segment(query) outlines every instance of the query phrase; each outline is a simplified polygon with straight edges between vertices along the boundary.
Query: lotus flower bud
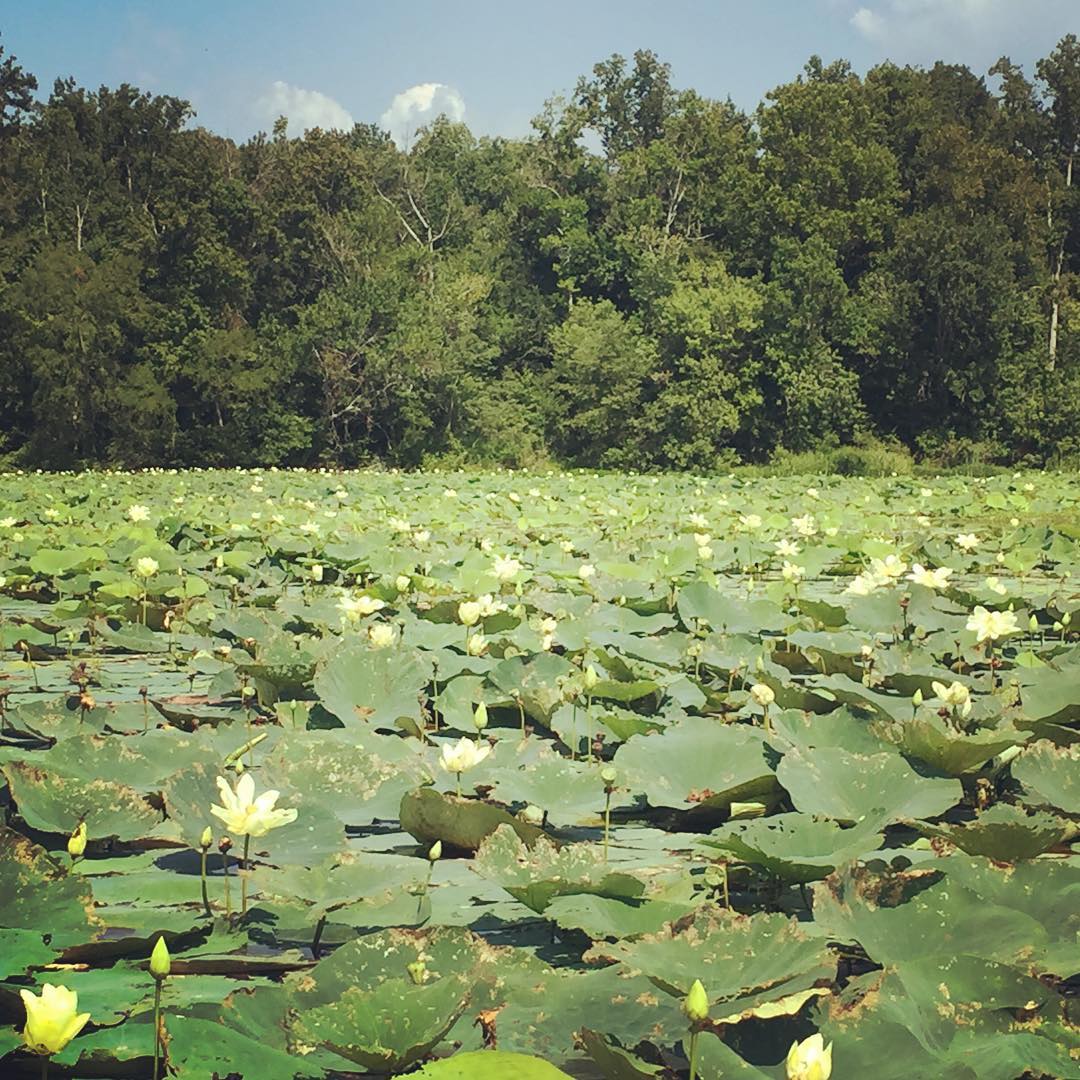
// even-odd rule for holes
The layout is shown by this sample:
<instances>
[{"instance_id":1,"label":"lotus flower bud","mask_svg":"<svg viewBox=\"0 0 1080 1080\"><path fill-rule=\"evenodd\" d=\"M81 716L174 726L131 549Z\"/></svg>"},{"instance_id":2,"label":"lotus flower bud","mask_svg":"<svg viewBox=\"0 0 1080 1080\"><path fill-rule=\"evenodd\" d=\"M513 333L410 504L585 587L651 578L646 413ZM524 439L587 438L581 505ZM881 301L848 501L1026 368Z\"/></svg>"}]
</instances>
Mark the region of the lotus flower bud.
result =
<instances>
[{"instance_id":1,"label":"lotus flower bud","mask_svg":"<svg viewBox=\"0 0 1080 1080\"><path fill-rule=\"evenodd\" d=\"M599 676L592 664L588 664L585 668L583 674L583 680L584 686L587 691L593 690L599 681Z\"/></svg>"},{"instance_id":2,"label":"lotus flower bud","mask_svg":"<svg viewBox=\"0 0 1080 1080\"><path fill-rule=\"evenodd\" d=\"M474 725L478 731L483 731L488 725L488 711L485 702L480 702L476 707L473 717Z\"/></svg>"},{"instance_id":3,"label":"lotus flower bud","mask_svg":"<svg viewBox=\"0 0 1080 1080\"><path fill-rule=\"evenodd\" d=\"M80 822L69 838L67 844L67 849L69 854L73 859L82 857L85 851L87 843L87 831L85 822Z\"/></svg>"},{"instance_id":4,"label":"lotus flower bud","mask_svg":"<svg viewBox=\"0 0 1080 1080\"><path fill-rule=\"evenodd\" d=\"M688 1019L694 1024L701 1023L708 1019L709 1011L709 1005L706 992L700 980L695 980L684 1000L683 1010Z\"/></svg>"},{"instance_id":5,"label":"lotus flower bud","mask_svg":"<svg viewBox=\"0 0 1080 1080\"><path fill-rule=\"evenodd\" d=\"M1066 627L1071 624L1071 612L1067 612L1062 615L1061 620L1062 625Z\"/></svg>"},{"instance_id":6,"label":"lotus flower bud","mask_svg":"<svg viewBox=\"0 0 1080 1080\"><path fill-rule=\"evenodd\" d=\"M441 840L436 840L429 849L427 855L428 860L432 863L436 862L442 857L442 845Z\"/></svg>"},{"instance_id":7,"label":"lotus flower bud","mask_svg":"<svg viewBox=\"0 0 1080 1080\"><path fill-rule=\"evenodd\" d=\"M399 593L402 593L408 591L411 585L411 579L405 575L398 575L395 580L395 587Z\"/></svg>"},{"instance_id":8,"label":"lotus flower bud","mask_svg":"<svg viewBox=\"0 0 1080 1080\"><path fill-rule=\"evenodd\" d=\"M912 704L914 708L918 708L924 703L924 696L920 688L917 688L912 697Z\"/></svg>"},{"instance_id":9,"label":"lotus flower bud","mask_svg":"<svg viewBox=\"0 0 1080 1080\"><path fill-rule=\"evenodd\" d=\"M171 958L164 937L159 936L151 955L149 967L150 972L155 979L162 980L169 976L171 968Z\"/></svg>"},{"instance_id":10,"label":"lotus flower bud","mask_svg":"<svg viewBox=\"0 0 1080 1080\"><path fill-rule=\"evenodd\" d=\"M207 850L212 846L212 831L209 825L203 831L200 838L200 849Z\"/></svg>"}]
</instances>

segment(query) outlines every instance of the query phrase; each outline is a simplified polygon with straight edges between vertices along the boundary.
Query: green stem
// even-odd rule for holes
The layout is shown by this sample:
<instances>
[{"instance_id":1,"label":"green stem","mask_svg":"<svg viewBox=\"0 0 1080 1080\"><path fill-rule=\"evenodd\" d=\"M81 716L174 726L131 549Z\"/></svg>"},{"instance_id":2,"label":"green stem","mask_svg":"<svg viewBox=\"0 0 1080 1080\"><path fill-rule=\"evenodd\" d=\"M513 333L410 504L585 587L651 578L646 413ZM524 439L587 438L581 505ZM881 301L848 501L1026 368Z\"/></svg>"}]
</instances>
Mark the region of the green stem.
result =
<instances>
[{"instance_id":1,"label":"green stem","mask_svg":"<svg viewBox=\"0 0 1080 1080\"><path fill-rule=\"evenodd\" d=\"M206 916L209 918L212 914L208 897L207 874L207 848L201 848L201 890L202 900Z\"/></svg>"},{"instance_id":2,"label":"green stem","mask_svg":"<svg viewBox=\"0 0 1080 1080\"><path fill-rule=\"evenodd\" d=\"M326 923L326 915L324 914L319 919L316 925L312 941L311 948L313 959L317 961L320 957L320 945L321 939Z\"/></svg>"},{"instance_id":3,"label":"green stem","mask_svg":"<svg viewBox=\"0 0 1080 1080\"><path fill-rule=\"evenodd\" d=\"M722 890L725 908L730 909L729 877L728 872L728 864L726 859L721 862L722 876Z\"/></svg>"},{"instance_id":4,"label":"green stem","mask_svg":"<svg viewBox=\"0 0 1080 1080\"><path fill-rule=\"evenodd\" d=\"M418 921L422 912L423 901L429 891L433 873L434 864L429 861L426 879L422 890L418 898L417 919Z\"/></svg>"},{"instance_id":5,"label":"green stem","mask_svg":"<svg viewBox=\"0 0 1080 1080\"><path fill-rule=\"evenodd\" d=\"M48 1073L49 1057L42 1057L42 1063L41 1074L42 1080L47 1080Z\"/></svg>"},{"instance_id":6,"label":"green stem","mask_svg":"<svg viewBox=\"0 0 1080 1080\"><path fill-rule=\"evenodd\" d=\"M603 846L604 862L608 861L609 838L610 830L610 816L611 790L605 792L604 831L604 841Z\"/></svg>"},{"instance_id":7,"label":"green stem","mask_svg":"<svg viewBox=\"0 0 1080 1080\"><path fill-rule=\"evenodd\" d=\"M696 1029L691 1031L690 1036L690 1063L689 1080L696 1080L697 1070L698 1031Z\"/></svg>"},{"instance_id":8,"label":"green stem","mask_svg":"<svg viewBox=\"0 0 1080 1080\"><path fill-rule=\"evenodd\" d=\"M226 908L226 917L230 919L232 914L231 905L231 900L229 866L228 854L227 851L222 851L222 863L224 875L224 888Z\"/></svg>"},{"instance_id":9,"label":"green stem","mask_svg":"<svg viewBox=\"0 0 1080 1080\"><path fill-rule=\"evenodd\" d=\"M249 850L250 848L250 834L246 834L244 843L243 864L243 875L241 879L242 899L241 916L247 913L247 889L248 883L247 879L250 872Z\"/></svg>"},{"instance_id":10,"label":"green stem","mask_svg":"<svg viewBox=\"0 0 1080 1080\"><path fill-rule=\"evenodd\" d=\"M587 750L589 763L593 763L593 743L591 713L591 695L587 695L586 716L586 733L588 745Z\"/></svg>"},{"instance_id":11,"label":"green stem","mask_svg":"<svg viewBox=\"0 0 1080 1080\"><path fill-rule=\"evenodd\" d=\"M456 775L456 791L457 797L461 798L461 774L459 771Z\"/></svg>"},{"instance_id":12,"label":"green stem","mask_svg":"<svg viewBox=\"0 0 1080 1080\"><path fill-rule=\"evenodd\" d=\"M161 996L162 981L155 978L154 1023L154 1047L153 1080L159 1080L160 1072L161 1030L160 1026Z\"/></svg>"}]
</instances>

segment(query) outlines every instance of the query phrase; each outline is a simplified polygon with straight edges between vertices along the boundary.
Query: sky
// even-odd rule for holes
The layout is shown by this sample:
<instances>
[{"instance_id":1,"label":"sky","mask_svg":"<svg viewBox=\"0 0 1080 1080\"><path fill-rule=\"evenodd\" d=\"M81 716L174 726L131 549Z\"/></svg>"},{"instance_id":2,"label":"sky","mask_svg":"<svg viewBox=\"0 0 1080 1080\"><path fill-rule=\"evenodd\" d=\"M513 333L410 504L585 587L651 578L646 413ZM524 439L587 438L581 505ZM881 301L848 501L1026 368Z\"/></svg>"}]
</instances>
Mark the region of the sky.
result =
<instances>
[{"instance_id":1,"label":"sky","mask_svg":"<svg viewBox=\"0 0 1080 1080\"><path fill-rule=\"evenodd\" d=\"M441 113L466 122L476 135L522 136L548 97L571 92L578 78L614 52L630 57L637 48L651 49L672 66L673 84L752 109L772 87L795 78L811 55L848 60L861 72L888 58L900 64L965 63L981 75L1004 53L1030 72L1065 33L1080 33L1080 0L580 0L455 0L182 0L167 4L157 0L0 0L0 44L37 78L45 94L56 77L72 76L85 87L132 83L143 90L186 98L196 110L195 122L238 140L271 128L277 115L287 115L293 135L311 126L349 128L354 121L381 123L400 142Z\"/></svg>"}]
</instances>

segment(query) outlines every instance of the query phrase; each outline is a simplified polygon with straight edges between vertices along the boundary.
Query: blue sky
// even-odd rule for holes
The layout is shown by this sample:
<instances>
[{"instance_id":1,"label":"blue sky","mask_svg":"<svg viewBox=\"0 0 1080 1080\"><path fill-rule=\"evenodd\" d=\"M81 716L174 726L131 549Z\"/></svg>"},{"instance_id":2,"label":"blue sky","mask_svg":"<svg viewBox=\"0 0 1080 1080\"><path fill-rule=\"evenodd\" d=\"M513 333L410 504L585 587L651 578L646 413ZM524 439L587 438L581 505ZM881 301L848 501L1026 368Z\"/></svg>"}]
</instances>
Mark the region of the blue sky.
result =
<instances>
[{"instance_id":1,"label":"blue sky","mask_svg":"<svg viewBox=\"0 0 1080 1080\"><path fill-rule=\"evenodd\" d=\"M197 109L197 123L238 139L270 127L276 114L288 113L294 132L310 125L348 126L351 121L382 121L400 135L441 111L465 120L476 134L522 135L547 96L571 90L578 76L612 53L650 47L672 65L675 84L752 108L771 87L795 77L810 54L849 59L860 72L887 57L899 63L964 62L981 74L1004 52L1029 70L1066 32L1080 33L1080 0L615 0L548 0L544 3L484 0L304 0L179 0L170 4L135 0L43 0L19 5L3 0L0 42L37 76L45 92L57 76L73 75L83 85L133 83L143 89L185 97Z\"/></svg>"}]
</instances>

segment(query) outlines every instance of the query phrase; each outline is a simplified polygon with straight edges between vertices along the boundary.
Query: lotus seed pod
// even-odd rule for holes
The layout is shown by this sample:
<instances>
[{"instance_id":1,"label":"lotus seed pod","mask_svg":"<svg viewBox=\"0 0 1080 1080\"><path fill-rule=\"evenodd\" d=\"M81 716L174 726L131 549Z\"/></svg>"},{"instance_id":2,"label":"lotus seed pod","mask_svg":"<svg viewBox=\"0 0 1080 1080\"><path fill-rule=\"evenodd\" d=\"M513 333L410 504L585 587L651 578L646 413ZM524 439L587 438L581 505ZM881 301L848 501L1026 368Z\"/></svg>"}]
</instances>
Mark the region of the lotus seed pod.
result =
<instances>
[{"instance_id":1,"label":"lotus seed pod","mask_svg":"<svg viewBox=\"0 0 1080 1080\"><path fill-rule=\"evenodd\" d=\"M541 808L533 804L528 804L517 815L519 819L524 822L538 827L542 825L544 817L544 813Z\"/></svg>"},{"instance_id":2,"label":"lotus seed pod","mask_svg":"<svg viewBox=\"0 0 1080 1080\"><path fill-rule=\"evenodd\" d=\"M163 980L170 974L171 966L171 958L164 937L159 936L151 955L149 969L153 977L158 980Z\"/></svg>"},{"instance_id":3,"label":"lotus seed pod","mask_svg":"<svg viewBox=\"0 0 1080 1080\"><path fill-rule=\"evenodd\" d=\"M750 695L755 703L765 708L775 701L775 693L770 687L762 683L757 683L752 686L750 690Z\"/></svg>"},{"instance_id":4,"label":"lotus seed pod","mask_svg":"<svg viewBox=\"0 0 1080 1080\"><path fill-rule=\"evenodd\" d=\"M706 992L700 980L695 980L684 1000L683 1007L684 1013L692 1023L703 1023L709 1016L709 1005Z\"/></svg>"},{"instance_id":5,"label":"lotus seed pod","mask_svg":"<svg viewBox=\"0 0 1080 1080\"><path fill-rule=\"evenodd\" d=\"M614 767L609 765L602 768L600 772L600 778L604 783L609 785L614 783L617 777L617 773Z\"/></svg>"}]
</instances>

